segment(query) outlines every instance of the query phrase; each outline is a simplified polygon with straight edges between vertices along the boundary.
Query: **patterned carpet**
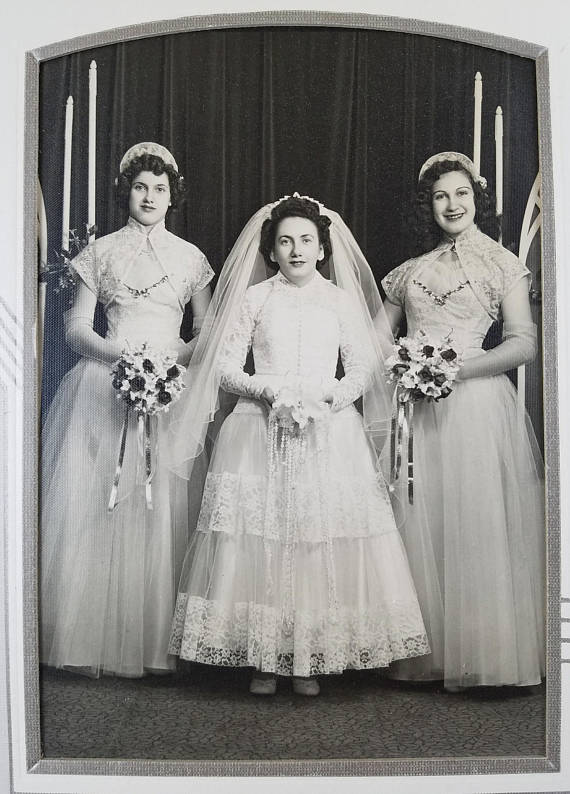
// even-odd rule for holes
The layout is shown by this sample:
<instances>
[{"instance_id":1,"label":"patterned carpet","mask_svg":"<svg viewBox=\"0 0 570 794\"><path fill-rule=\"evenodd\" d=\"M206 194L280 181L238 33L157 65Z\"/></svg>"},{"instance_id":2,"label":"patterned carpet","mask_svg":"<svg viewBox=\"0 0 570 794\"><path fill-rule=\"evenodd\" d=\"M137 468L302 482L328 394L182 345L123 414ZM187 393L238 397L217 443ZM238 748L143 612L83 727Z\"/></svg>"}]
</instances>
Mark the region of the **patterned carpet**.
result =
<instances>
[{"instance_id":1,"label":"patterned carpet","mask_svg":"<svg viewBox=\"0 0 570 794\"><path fill-rule=\"evenodd\" d=\"M444 693L437 684L404 684L390 681L373 671L348 672L340 676L321 677L321 696L312 699L293 695L289 679L280 678L276 697L254 697L248 693L250 671L183 664L177 674L139 679L103 678L96 680L46 669L41 673L41 706L43 750L47 758L126 758L206 760L229 759L303 759L492 756L540 756L545 754L545 688L482 688L455 694Z\"/></svg>"}]
</instances>

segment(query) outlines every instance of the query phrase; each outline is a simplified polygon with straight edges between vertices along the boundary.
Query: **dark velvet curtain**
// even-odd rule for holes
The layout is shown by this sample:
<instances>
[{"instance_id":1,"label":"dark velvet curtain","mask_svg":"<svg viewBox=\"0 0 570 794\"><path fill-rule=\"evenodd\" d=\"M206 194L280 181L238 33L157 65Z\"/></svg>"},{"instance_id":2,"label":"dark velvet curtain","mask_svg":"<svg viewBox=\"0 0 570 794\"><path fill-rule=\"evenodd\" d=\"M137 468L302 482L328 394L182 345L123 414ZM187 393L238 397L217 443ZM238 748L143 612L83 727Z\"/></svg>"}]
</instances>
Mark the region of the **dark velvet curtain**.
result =
<instances>
[{"instance_id":1,"label":"dark velvet curtain","mask_svg":"<svg viewBox=\"0 0 570 794\"><path fill-rule=\"evenodd\" d=\"M121 156L130 145L142 140L158 140L173 152L190 188L186 204L166 220L171 231L199 245L218 272L244 223L260 205L295 191L316 197L344 217L364 251L378 279L408 256L402 218L422 162L436 151L452 149L473 153L473 85L476 71L483 75L482 172L494 188L494 117L497 104L502 106L504 117L504 244L517 251L524 208L538 169L535 63L531 60L478 46L411 34L322 27L271 27L200 31L150 38L89 50L42 63L40 79L40 179L46 204L50 257L60 247L65 103L70 93L75 100L71 227L83 231L87 216L88 71L92 58L97 61L97 223L99 236L115 230L126 221L114 203L114 181ZM63 342L61 319L67 298L48 287L43 403L48 405L60 379L75 359ZM530 406L538 433L542 436L539 365L531 368Z\"/></svg>"}]
</instances>

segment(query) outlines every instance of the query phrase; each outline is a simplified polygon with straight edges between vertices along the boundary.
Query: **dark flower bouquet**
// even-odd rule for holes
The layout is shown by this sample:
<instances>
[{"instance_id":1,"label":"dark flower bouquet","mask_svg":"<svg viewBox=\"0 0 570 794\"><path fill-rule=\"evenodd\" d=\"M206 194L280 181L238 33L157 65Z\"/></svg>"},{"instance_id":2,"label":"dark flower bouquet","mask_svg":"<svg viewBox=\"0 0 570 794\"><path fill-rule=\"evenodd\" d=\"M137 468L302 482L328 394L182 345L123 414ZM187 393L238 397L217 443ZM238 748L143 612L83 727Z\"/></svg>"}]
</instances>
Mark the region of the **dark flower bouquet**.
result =
<instances>
[{"instance_id":1,"label":"dark flower bouquet","mask_svg":"<svg viewBox=\"0 0 570 794\"><path fill-rule=\"evenodd\" d=\"M394 346L392 354L385 363L388 380L396 384L395 399L395 409L392 421L391 448L391 459L392 469L390 490L395 490L395 485L400 479L404 457L407 449L407 461L404 465L406 474L408 501L413 504L414 435L413 430L414 403L421 401L436 402L449 396L452 391L452 385L463 362L462 358L455 348L450 334L440 339L432 339L424 331L420 330L410 337L402 337Z\"/></svg>"},{"instance_id":2,"label":"dark flower bouquet","mask_svg":"<svg viewBox=\"0 0 570 794\"><path fill-rule=\"evenodd\" d=\"M125 405L125 414L116 469L108 505L109 512L113 511L117 504L119 487L125 452L130 411L135 411L137 418L139 445L144 459L146 505L148 509L153 509L152 490L151 485L154 474L156 457L156 429L151 432L151 417L163 411L168 411L170 405L178 399L184 387L182 380L186 368L176 363L176 357L172 352L155 351L146 343L142 347L125 350L112 369L112 386L117 392L117 398L123 400Z\"/></svg>"},{"instance_id":3,"label":"dark flower bouquet","mask_svg":"<svg viewBox=\"0 0 570 794\"><path fill-rule=\"evenodd\" d=\"M392 355L386 360L386 370L389 381L397 383L400 402L417 401L423 399L437 401L451 395L452 385L463 362L461 356L454 347L450 334L439 340L432 339L421 329L411 337L402 337L394 346Z\"/></svg>"},{"instance_id":4,"label":"dark flower bouquet","mask_svg":"<svg viewBox=\"0 0 570 794\"><path fill-rule=\"evenodd\" d=\"M176 363L176 357L171 353L152 350L146 343L139 348L124 351L112 370L112 385L117 391L117 397L124 400L137 414L152 415L162 411L168 411L170 405L178 399L184 387L182 380L186 368Z\"/></svg>"}]
</instances>

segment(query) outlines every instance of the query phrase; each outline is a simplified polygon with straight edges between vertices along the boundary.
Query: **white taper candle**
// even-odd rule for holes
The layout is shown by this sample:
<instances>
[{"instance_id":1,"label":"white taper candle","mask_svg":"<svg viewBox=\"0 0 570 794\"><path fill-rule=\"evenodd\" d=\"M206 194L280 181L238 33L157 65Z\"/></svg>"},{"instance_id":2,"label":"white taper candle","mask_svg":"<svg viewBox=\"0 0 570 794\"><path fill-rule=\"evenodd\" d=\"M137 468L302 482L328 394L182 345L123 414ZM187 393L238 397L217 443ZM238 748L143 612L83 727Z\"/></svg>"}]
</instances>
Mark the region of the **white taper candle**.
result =
<instances>
[{"instance_id":1,"label":"white taper candle","mask_svg":"<svg viewBox=\"0 0 570 794\"><path fill-rule=\"evenodd\" d=\"M481 154L481 123L482 101L482 74L478 71L475 76L474 93L474 133L473 156L473 162L478 173L480 172Z\"/></svg>"},{"instance_id":2,"label":"white taper candle","mask_svg":"<svg viewBox=\"0 0 570 794\"><path fill-rule=\"evenodd\" d=\"M70 95L67 99L65 121L64 162L63 191L62 226L62 235L61 239L62 249L69 250L70 209L71 183L71 165L72 143L73 113L73 99Z\"/></svg>"},{"instance_id":3,"label":"white taper candle","mask_svg":"<svg viewBox=\"0 0 570 794\"><path fill-rule=\"evenodd\" d=\"M95 227L96 219L96 139L96 109L97 87L97 66L95 60L92 59L89 70L89 127L88 150L88 222L89 228ZM90 240L94 239L95 234L91 234Z\"/></svg>"},{"instance_id":4,"label":"white taper candle","mask_svg":"<svg viewBox=\"0 0 570 794\"><path fill-rule=\"evenodd\" d=\"M502 216L503 208L503 115L501 105L496 108L495 121L495 174L496 196L496 202L497 214Z\"/></svg>"}]
</instances>

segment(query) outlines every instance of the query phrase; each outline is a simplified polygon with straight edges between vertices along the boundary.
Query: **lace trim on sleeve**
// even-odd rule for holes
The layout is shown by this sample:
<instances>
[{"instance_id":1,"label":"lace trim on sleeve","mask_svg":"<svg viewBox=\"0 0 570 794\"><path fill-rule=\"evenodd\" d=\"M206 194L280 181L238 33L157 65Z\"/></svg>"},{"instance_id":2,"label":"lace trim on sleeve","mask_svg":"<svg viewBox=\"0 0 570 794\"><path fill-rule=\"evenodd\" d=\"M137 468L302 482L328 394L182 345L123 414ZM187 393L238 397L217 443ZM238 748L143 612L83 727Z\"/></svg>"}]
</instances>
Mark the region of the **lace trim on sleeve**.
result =
<instances>
[{"instance_id":1,"label":"lace trim on sleeve","mask_svg":"<svg viewBox=\"0 0 570 794\"><path fill-rule=\"evenodd\" d=\"M506 256L502 257L501 265L503 280L503 298L514 288L519 281L525 278L528 280L528 285L530 290L531 278L531 274L529 270L516 255L512 254L505 249Z\"/></svg>"},{"instance_id":2,"label":"lace trim on sleeve","mask_svg":"<svg viewBox=\"0 0 570 794\"><path fill-rule=\"evenodd\" d=\"M337 383L334 389L332 410L340 410L349 405L361 396L365 389L369 377L372 357L372 351L356 306L352 304L346 294L342 293L339 302L340 336L340 353L345 374Z\"/></svg>"},{"instance_id":3,"label":"lace trim on sleeve","mask_svg":"<svg viewBox=\"0 0 570 794\"><path fill-rule=\"evenodd\" d=\"M76 275L77 274L92 292L97 296L99 292L99 288L94 243L85 248L70 262L70 266Z\"/></svg>"},{"instance_id":4,"label":"lace trim on sleeve","mask_svg":"<svg viewBox=\"0 0 570 794\"><path fill-rule=\"evenodd\" d=\"M256 375L249 375L243 370L247 355L251 346L256 322L256 311L247 295L239 317L234 328L225 341L222 348L218 364L221 387L226 391L243 396L259 399L263 390L263 386Z\"/></svg>"},{"instance_id":5,"label":"lace trim on sleeve","mask_svg":"<svg viewBox=\"0 0 570 794\"><path fill-rule=\"evenodd\" d=\"M214 271L210 265L206 256L202 253L199 259L199 271L196 283L193 285L191 293L188 299L194 294L205 288L211 281L214 275Z\"/></svg>"},{"instance_id":6,"label":"lace trim on sleeve","mask_svg":"<svg viewBox=\"0 0 570 794\"><path fill-rule=\"evenodd\" d=\"M408 260L393 270L386 276L382 279L381 284L389 301L404 308L405 298L405 290L407 283L408 275L411 268L416 260Z\"/></svg>"}]
</instances>

